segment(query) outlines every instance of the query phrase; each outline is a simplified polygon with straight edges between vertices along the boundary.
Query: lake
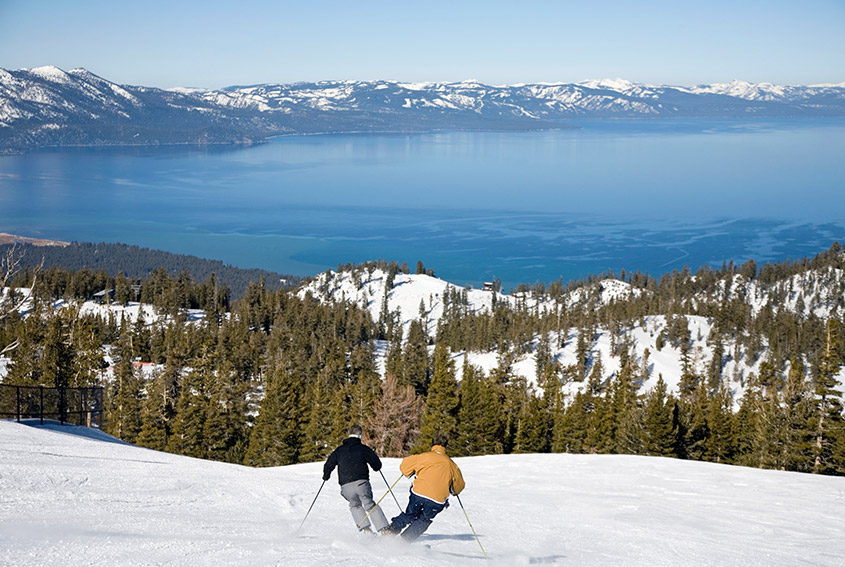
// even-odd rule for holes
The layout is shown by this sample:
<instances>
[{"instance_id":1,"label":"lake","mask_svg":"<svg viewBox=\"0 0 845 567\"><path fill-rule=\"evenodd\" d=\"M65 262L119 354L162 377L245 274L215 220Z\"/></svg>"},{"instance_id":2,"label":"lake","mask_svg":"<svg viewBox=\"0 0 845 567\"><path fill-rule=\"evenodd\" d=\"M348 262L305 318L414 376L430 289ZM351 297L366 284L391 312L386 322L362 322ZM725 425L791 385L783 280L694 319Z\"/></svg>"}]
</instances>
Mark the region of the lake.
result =
<instances>
[{"instance_id":1,"label":"lake","mask_svg":"<svg viewBox=\"0 0 845 567\"><path fill-rule=\"evenodd\" d=\"M482 281L499 278L507 289L521 283L572 279L611 270L643 271L655 276L689 265L693 270L706 263L718 267L725 261L774 261L814 255L845 236L845 118L821 120L641 120L573 121L578 130L523 132L467 132L381 135L371 134L285 137L252 147L85 148L42 151L0 158L0 232L63 240L119 242L218 259L230 264L309 276L339 264L384 258L413 266L420 260L449 282L479 287Z\"/></svg>"}]
</instances>

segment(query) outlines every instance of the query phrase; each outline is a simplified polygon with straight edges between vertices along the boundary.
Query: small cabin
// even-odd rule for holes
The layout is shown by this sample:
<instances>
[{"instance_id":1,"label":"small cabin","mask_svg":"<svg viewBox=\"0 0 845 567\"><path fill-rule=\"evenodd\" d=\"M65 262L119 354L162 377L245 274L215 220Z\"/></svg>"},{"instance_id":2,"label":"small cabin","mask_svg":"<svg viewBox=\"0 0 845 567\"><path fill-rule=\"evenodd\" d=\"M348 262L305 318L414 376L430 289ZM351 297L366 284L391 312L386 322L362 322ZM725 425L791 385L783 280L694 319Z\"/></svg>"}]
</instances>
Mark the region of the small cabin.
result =
<instances>
[{"instance_id":1,"label":"small cabin","mask_svg":"<svg viewBox=\"0 0 845 567\"><path fill-rule=\"evenodd\" d=\"M494 283L492 282L483 282L483 285L482 290L485 291L494 291Z\"/></svg>"},{"instance_id":2,"label":"small cabin","mask_svg":"<svg viewBox=\"0 0 845 567\"><path fill-rule=\"evenodd\" d=\"M114 297L115 293L114 289L105 289L95 293L91 296L91 300L99 304L109 304Z\"/></svg>"}]
</instances>

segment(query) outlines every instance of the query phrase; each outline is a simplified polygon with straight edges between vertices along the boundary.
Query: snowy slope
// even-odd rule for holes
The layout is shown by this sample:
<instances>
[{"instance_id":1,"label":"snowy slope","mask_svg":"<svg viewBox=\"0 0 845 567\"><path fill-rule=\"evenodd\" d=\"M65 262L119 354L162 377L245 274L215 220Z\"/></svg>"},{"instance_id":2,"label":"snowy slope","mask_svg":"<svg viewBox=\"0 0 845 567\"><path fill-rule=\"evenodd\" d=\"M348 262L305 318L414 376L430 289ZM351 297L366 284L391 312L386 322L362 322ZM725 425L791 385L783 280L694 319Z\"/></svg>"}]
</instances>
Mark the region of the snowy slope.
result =
<instances>
[{"instance_id":1,"label":"snowy slope","mask_svg":"<svg viewBox=\"0 0 845 567\"><path fill-rule=\"evenodd\" d=\"M448 289L462 291L451 283L427 275L397 274L392 288L385 294L386 274L378 268L370 272L359 268L358 273L327 271L300 288L299 296L309 294L325 302L341 301L355 303L369 310L377 321L386 296L388 311L399 313L402 324L406 327L415 319L419 319L421 303L430 336L434 336L444 308L443 302ZM845 310L845 300L840 291L844 286L845 274L838 270L824 270L820 272L811 271L787 279L768 290L737 275L732 281L730 295L743 297L756 313L767 305L822 317L841 316ZM682 370L680 348L665 343L658 349L661 333L668 328L667 318L661 315L645 317L625 332L625 338L629 339L637 366L647 366L648 377L639 390L647 393L662 376L670 391L677 393ZM579 287L565 294L563 301L567 308L582 304L604 305L646 293L620 280L606 279L587 286ZM738 407L750 373L757 373L766 356L753 357L741 346L729 341L723 345L725 356L723 375ZM547 297L534 298L531 293L509 295L472 289L466 291L468 310L472 312L489 312L493 302L515 306L522 303L530 310L555 310L554 302ZM687 315L691 344L691 359L697 372L704 376L714 354L714 346L711 340L712 322L703 317ZM605 379L614 376L620 369L619 356L613 356L613 337L609 329L599 326L592 342L592 363L601 358ZM550 336L554 360L563 368L577 363L578 329L569 329L561 342L556 334ZM459 375L465 358L488 374L500 364L496 352L457 352L453 354ZM517 357L512 368L514 373L534 383L537 372L533 352ZM570 382L564 386L564 392L572 394L587 387L585 382ZM845 381L845 368L838 377L841 384ZM386 349L382 346L378 353L383 357Z\"/></svg>"},{"instance_id":2,"label":"snowy slope","mask_svg":"<svg viewBox=\"0 0 845 567\"><path fill-rule=\"evenodd\" d=\"M261 469L196 460L86 436L91 431L68 426L48 430L0 420L0 562L5 567L101 565L140 566L268 565L305 567L330 565L391 567L500 565L643 566L817 566L842 566L845 479L658 458L564 454L492 456L456 459L468 483L461 500L490 560L486 561L455 498L416 544L357 534L334 477L325 485L301 531L296 532L321 484L321 463ZM383 472L390 483L399 478L398 459L385 459ZM372 480L376 497L384 495L386 484L377 473ZM409 481L403 478L395 489L400 502L405 502ZM397 504L388 496L382 503L389 518L397 513Z\"/></svg>"}]
</instances>

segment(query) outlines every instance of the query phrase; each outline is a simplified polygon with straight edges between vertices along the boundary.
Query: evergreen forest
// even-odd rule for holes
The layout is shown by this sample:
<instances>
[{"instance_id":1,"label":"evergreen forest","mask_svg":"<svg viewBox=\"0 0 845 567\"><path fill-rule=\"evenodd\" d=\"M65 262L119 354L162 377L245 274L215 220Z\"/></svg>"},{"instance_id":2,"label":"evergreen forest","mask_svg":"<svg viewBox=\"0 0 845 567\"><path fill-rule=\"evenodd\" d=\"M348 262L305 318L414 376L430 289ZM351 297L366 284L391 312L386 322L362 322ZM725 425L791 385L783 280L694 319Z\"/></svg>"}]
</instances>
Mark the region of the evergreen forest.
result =
<instances>
[{"instance_id":1,"label":"evergreen forest","mask_svg":"<svg viewBox=\"0 0 845 567\"><path fill-rule=\"evenodd\" d=\"M840 379L845 358L845 254L836 244L814 258L762 265L725 263L721 268L682 269L657 278L640 273L607 274L573 282L525 285L511 292L517 301L494 301L490 310L469 310L465 290L457 288L443 296L443 315L431 322L421 301L419 316L405 324L382 297L379 317L349 299L328 300L304 289L270 289L263 280L250 283L236 299L213 272L201 281L159 267L138 280L89 269L21 267L11 249L4 257L0 311L0 352L5 362L4 384L59 387L104 386L104 431L139 446L201 458L257 466L273 466L323 460L343 438L351 422L363 425L368 443L382 456L397 457L428 449L434 434L448 434L451 456L554 452L650 455L819 474L845 475L845 422ZM628 331L647 317L666 318L660 341L680 349L681 376L659 376L653 388L641 388L648 376L647 361L635 353ZM362 284L379 277L388 296L398 274L411 272L406 265L383 261L337 267ZM698 362L689 354L689 316L705 317L713 328L713 359ZM142 310L133 318L84 308L83 302L103 288L114 292L104 300L120 307L139 302L153 307L155 317ZM743 397L734 400L725 365L741 349L758 370L743 377ZM613 355L619 370L607 376L592 349L600 329L614 336ZM610 301L596 301L602 282L611 277L637 291ZM460 353L495 352L499 364L487 372ZM551 353L567 341L576 341L577 361L564 365ZM526 378L513 369L519 356L533 356L537 374ZM755 308L743 291L749 283L766 292L766 303ZM434 275L418 262L416 273Z\"/></svg>"}]
</instances>

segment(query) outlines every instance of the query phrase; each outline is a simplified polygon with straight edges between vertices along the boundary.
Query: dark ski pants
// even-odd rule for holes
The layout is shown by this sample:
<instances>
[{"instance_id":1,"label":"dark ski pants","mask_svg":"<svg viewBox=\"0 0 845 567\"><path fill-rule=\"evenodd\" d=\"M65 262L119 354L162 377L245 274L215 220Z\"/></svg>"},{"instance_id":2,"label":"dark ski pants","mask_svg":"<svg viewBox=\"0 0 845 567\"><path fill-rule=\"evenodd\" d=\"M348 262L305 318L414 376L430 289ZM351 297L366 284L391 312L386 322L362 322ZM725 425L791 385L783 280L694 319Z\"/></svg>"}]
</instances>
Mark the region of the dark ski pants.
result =
<instances>
[{"instance_id":1,"label":"dark ski pants","mask_svg":"<svg viewBox=\"0 0 845 567\"><path fill-rule=\"evenodd\" d=\"M369 527L372 521L373 528L377 531L382 529L388 525L386 518L380 507L376 505L373 499L371 487L369 480L359 480L341 485L341 494L349 503L350 511L354 519L360 530Z\"/></svg>"},{"instance_id":2,"label":"dark ski pants","mask_svg":"<svg viewBox=\"0 0 845 567\"><path fill-rule=\"evenodd\" d=\"M394 533L398 533L404 529L401 535L406 541L414 541L427 529L436 515L448 506L445 502L442 504L420 496L411 492L408 504L406 510L399 515L393 518L391 522L391 529Z\"/></svg>"}]
</instances>

